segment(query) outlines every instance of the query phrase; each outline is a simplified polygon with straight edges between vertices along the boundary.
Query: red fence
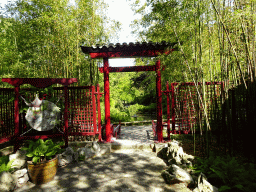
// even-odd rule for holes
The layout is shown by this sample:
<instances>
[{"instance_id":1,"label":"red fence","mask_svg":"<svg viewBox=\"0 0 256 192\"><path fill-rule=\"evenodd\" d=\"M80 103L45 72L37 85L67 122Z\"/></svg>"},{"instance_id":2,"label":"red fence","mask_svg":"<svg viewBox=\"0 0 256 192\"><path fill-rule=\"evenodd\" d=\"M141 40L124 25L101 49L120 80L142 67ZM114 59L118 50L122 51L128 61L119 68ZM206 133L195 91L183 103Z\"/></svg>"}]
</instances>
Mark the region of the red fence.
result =
<instances>
[{"instance_id":1,"label":"red fence","mask_svg":"<svg viewBox=\"0 0 256 192\"><path fill-rule=\"evenodd\" d=\"M172 125L172 131L169 133L184 133L186 134L190 132L192 127L199 121L203 120L205 116L202 103L203 101L206 105L206 111L209 118L212 112L217 106L221 105L222 98L221 98L224 86L222 82L206 82L204 87L201 83L198 83L198 91L194 83L171 83L171 90L169 90L169 85L167 81L167 90L163 91L167 96L167 130L170 130L170 125ZM202 102L200 102L197 91L201 94ZM179 130L174 130L176 126ZM169 98L171 95L171 104ZM201 91L205 88L205 91ZM172 119L170 123L170 118Z\"/></svg>"},{"instance_id":2,"label":"red fence","mask_svg":"<svg viewBox=\"0 0 256 192\"><path fill-rule=\"evenodd\" d=\"M68 87L68 121L68 137L72 136L73 138L79 136L95 135L99 135L99 140L101 140L101 125L100 102L100 96L103 94L99 92L99 84L97 87L97 93L94 86ZM0 101L0 143L3 143L12 140L15 134L14 133L15 128L14 123L14 88L0 88L0 96L5 99ZM19 140L22 140L35 138L35 134L38 138L57 137L62 137L64 130L64 107L61 107L62 111L60 117L60 121L61 123L52 130L46 131L38 131L31 129L25 118L25 111L19 114L20 119L19 124ZM63 95L64 91L64 87L54 87L54 92L47 96L45 99L52 97L54 98L58 98ZM24 90L32 93L25 99L28 101L32 101L35 97L35 93L31 92L31 88L19 89ZM20 98L19 103L19 109L25 108L25 104ZM58 106L64 106L64 98L62 97L57 105Z\"/></svg>"},{"instance_id":3,"label":"red fence","mask_svg":"<svg viewBox=\"0 0 256 192\"><path fill-rule=\"evenodd\" d=\"M12 136L14 136L14 88L0 88L0 97L5 98L5 101L1 100L0 101L0 143L3 143L8 141L11 140Z\"/></svg>"}]
</instances>

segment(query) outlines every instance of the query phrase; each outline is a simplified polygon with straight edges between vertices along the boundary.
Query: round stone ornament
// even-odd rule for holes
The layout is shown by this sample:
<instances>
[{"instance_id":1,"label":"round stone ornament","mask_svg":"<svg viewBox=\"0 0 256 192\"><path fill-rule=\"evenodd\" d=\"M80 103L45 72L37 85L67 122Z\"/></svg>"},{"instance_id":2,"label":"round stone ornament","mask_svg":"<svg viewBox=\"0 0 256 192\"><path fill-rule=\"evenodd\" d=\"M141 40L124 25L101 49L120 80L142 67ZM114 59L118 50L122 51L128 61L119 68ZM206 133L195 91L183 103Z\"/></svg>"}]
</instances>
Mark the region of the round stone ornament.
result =
<instances>
[{"instance_id":1,"label":"round stone ornament","mask_svg":"<svg viewBox=\"0 0 256 192\"><path fill-rule=\"evenodd\" d=\"M29 109L28 109L25 117L29 124L32 128L38 131L47 131L52 129L58 124L60 116L60 108L55 104L49 101L45 100L40 100L36 94L36 97L34 101L30 103L27 103L23 97L23 99L25 102L28 107L29 105Z\"/></svg>"}]
</instances>

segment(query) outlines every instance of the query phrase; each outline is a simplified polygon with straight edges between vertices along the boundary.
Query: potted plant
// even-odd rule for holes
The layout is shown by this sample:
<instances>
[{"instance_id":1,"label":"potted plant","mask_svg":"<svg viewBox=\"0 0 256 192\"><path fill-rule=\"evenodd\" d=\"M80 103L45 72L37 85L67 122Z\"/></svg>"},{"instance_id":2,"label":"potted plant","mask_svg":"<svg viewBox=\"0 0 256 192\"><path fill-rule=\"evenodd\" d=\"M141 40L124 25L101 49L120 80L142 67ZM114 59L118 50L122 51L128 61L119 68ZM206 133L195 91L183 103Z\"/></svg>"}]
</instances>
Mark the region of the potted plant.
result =
<instances>
[{"instance_id":1,"label":"potted plant","mask_svg":"<svg viewBox=\"0 0 256 192\"><path fill-rule=\"evenodd\" d=\"M58 143L54 143L51 139L44 141L42 139L38 139L37 141L28 140L28 141L24 147L20 149L26 151L26 155L28 158L27 164L28 168L28 172L31 179L34 184L43 184L53 180L54 176L56 175L58 164L58 159L57 154L61 153L65 150L60 148L64 143L63 141Z\"/></svg>"}]
</instances>

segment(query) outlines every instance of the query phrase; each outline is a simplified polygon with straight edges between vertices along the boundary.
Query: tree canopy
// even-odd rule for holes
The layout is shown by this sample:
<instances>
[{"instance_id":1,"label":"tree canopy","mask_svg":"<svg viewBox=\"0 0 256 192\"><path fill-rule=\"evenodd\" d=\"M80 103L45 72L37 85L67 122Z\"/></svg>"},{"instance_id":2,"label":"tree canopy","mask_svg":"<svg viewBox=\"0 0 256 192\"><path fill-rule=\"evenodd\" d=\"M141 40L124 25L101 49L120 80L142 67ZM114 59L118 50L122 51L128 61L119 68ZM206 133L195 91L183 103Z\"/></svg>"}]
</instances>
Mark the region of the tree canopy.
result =
<instances>
[{"instance_id":1,"label":"tree canopy","mask_svg":"<svg viewBox=\"0 0 256 192\"><path fill-rule=\"evenodd\" d=\"M94 44L98 44L109 43L112 39L116 37L120 27L120 23L115 21L111 21L106 16L102 10L108 6L101 0L77 0L74 5L67 0L18 0L13 3L9 3L5 8L1 10L0 27L1 34L0 37L0 59L1 65L0 76L5 78L10 77L16 77L65 78L70 78L75 77L79 79L78 84L84 85L87 84L95 84L97 80L97 63L85 57L80 48L81 45L90 46Z\"/></svg>"}]
</instances>

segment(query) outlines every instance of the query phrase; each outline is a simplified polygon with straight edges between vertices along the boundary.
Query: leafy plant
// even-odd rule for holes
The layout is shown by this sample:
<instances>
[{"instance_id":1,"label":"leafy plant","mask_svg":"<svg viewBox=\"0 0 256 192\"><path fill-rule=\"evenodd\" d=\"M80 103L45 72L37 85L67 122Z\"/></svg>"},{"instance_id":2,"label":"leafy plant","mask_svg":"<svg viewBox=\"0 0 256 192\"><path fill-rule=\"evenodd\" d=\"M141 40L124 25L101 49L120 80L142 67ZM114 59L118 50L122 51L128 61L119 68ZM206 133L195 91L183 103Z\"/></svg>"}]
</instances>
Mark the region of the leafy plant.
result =
<instances>
[{"instance_id":1,"label":"leafy plant","mask_svg":"<svg viewBox=\"0 0 256 192\"><path fill-rule=\"evenodd\" d=\"M14 170L15 169L11 168L11 166L15 159L14 159L10 161L9 162L9 157L7 156L4 156L0 157L0 173L6 171L6 172L10 172Z\"/></svg>"},{"instance_id":2,"label":"leafy plant","mask_svg":"<svg viewBox=\"0 0 256 192\"><path fill-rule=\"evenodd\" d=\"M233 157L232 158L228 156L227 157L223 157L211 155L208 159L206 159L196 158L197 162L196 163L193 167L189 167L192 168L197 173L203 172L206 176L211 184L217 187L219 187L218 191L254 191L256 188L255 184L254 186L256 176L255 172L255 168L253 164L248 165L249 169L246 168L242 165ZM249 172L247 171L250 170Z\"/></svg>"},{"instance_id":3,"label":"leafy plant","mask_svg":"<svg viewBox=\"0 0 256 192\"><path fill-rule=\"evenodd\" d=\"M55 143L50 139L43 141L42 139L38 139L36 142L29 140L26 147L21 148L21 150L25 150L27 152L26 155L27 157L32 158L32 162L35 164L45 160L50 160L55 157L56 153L61 153L65 150L60 148L60 146L64 144L64 142Z\"/></svg>"}]
</instances>

